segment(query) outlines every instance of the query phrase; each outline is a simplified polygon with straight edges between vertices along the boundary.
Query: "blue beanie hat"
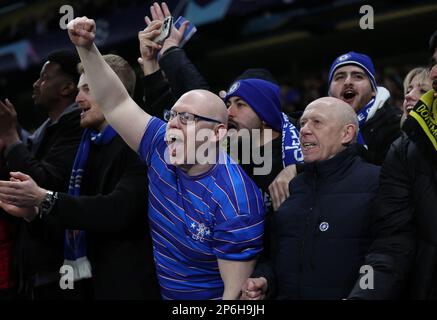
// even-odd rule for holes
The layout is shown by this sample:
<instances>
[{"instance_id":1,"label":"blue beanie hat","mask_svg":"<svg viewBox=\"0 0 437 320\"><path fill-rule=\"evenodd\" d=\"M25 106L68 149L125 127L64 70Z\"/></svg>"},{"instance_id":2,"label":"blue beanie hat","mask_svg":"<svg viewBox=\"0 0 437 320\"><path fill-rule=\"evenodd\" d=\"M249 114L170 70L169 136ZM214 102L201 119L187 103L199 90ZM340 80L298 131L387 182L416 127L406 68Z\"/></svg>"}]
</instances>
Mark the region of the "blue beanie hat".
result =
<instances>
[{"instance_id":1,"label":"blue beanie hat","mask_svg":"<svg viewBox=\"0 0 437 320\"><path fill-rule=\"evenodd\" d=\"M280 132L282 131L282 120L283 120L281 108L280 95L280 90L279 86L271 82L259 79L244 79L233 83L227 93L224 99L226 104L231 97L237 96L246 101L249 105L259 117L263 121L274 130Z\"/></svg>"},{"instance_id":2,"label":"blue beanie hat","mask_svg":"<svg viewBox=\"0 0 437 320\"><path fill-rule=\"evenodd\" d=\"M335 71L339 68L346 65L355 65L363 69L367 75L369 79L374 91L377 92L377 84L375 78L375 69L372 61L370 57L364 54L359 53L351 51L336 58L332 64L329 73L328 87L330 87Z\"/></svg>"}]
</instances>

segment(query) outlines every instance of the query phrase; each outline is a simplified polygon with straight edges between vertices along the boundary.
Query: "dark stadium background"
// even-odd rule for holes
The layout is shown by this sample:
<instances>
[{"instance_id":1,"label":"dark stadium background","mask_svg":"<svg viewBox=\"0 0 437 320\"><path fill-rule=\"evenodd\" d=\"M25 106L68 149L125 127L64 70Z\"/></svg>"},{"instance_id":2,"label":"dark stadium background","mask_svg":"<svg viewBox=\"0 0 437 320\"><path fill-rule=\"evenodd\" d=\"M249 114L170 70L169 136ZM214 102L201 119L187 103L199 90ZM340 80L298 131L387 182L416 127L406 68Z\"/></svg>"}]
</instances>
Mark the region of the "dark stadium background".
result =
<instances>
[{"instance_id":1,"label":"dark stadium background","mask_svg":"<svg viewBox=\"0 0 437 320\"><path fill-rule=\"evenodd\" d=\"M327 0L323 1L299 0L192 0L174 1L170 0L168 4L175 16L183 15L194 22L198 31L185 47L189 56L209 82L215 92L226 88L235 77L245 69L251 67L264 67L270 69L282 86L284 105L288 110L301 109L310 101L326 93L326 78L329 67L334 58L340 54L352 50L368 54L374 59L378 82L390 89L395 105L402 102L402 79L409 69L418 65L426 65L428 61L427 42L431 34L437 27L437 2L424 0L390 1ZM99 48L102 53L116 53L124 57L140 72L136 60L139 55L137 32L144 27L144 15L149 13L150 1L85 0L79 1L56 0L36 1L0 1L0 99L9 98L16 106L20 121L26 129L33 130L45 119L44 113L33 106L32 96L32 84L37 78L43 61L51 50L74 47L69 43L67 32L59 28L60 13L59 8L63 5L72 5L76 17L86 15L97 20ZM374 30L363 30L359 28L360 8L364 5L372 5L375 16ZM139 77L136 99L141 102L141 81Z\"/></svg>"}]
</instances>

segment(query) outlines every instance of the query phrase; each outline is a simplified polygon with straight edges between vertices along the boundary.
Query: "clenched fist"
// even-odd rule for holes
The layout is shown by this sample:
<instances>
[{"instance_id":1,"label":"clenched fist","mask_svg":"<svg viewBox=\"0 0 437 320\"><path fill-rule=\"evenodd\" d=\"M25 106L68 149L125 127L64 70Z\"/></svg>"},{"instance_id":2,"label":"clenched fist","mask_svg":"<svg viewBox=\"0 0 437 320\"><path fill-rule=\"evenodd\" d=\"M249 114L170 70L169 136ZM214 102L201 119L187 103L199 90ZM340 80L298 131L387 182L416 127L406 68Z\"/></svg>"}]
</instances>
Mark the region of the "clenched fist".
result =
<instances>
[{"instance_id":1,"label":"clenched fist","mask_svg":"<svg viewBox=\"0 0 437 320\"><path fill-rule=\"evenodd\" d=\"M75 46L81 47L90 48L92 45L95 38L96 30L96 25L94 19L88 19L85 15L84 17L76 18L68 23L67 28L70 39Z\"/></svg>"}]
</instances>

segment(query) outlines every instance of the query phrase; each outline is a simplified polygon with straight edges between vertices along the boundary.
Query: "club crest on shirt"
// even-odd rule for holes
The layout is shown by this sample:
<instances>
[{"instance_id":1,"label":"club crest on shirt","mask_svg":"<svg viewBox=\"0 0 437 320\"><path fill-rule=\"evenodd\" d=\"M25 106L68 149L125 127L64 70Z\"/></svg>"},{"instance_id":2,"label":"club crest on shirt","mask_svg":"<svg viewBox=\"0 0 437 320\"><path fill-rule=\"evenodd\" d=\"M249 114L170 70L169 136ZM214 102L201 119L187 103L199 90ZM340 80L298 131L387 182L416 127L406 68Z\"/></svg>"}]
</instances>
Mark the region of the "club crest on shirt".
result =
<instances>
[{"instance_id":1,"label":"club crest on shirt","mask_svg":"<svg viewBox=\"0 0 437 320\"><path fill-rule=\"evenodd\" d=\"M206 224L193 222L191 224L191 229L193 229L195 230L192 235L192 238L197 241L203 242L205 237L205 236L209 236L211 233L211 232L209 228L204 225Z\"/></svg>"}]
</instances>

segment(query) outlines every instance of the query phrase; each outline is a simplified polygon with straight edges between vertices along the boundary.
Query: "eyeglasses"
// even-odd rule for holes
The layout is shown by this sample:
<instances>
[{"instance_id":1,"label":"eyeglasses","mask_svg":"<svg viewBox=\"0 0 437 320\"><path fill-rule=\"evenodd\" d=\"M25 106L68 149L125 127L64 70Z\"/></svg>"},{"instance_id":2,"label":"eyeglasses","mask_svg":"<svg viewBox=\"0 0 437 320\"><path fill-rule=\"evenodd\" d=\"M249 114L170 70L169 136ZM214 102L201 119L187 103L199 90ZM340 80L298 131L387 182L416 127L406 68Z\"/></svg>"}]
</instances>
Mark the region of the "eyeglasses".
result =
<instances>
[{"instance_id":1,"label":"eyeglasses","mask_svg":"<svg viewBox=\"0 0 437 320\"><path fill-rule=\"evenodd\" d=\"M178 116L181 123L185 125L189 122L192 122L197 120L201 120L218 123L220 124L223 123L217 120L205 117L191 113L187 112L179 112L172 110L165 110L164 113L164 118L166 121L170 121L176 117L177 116Z\"/></svg>"}]
</instances>

